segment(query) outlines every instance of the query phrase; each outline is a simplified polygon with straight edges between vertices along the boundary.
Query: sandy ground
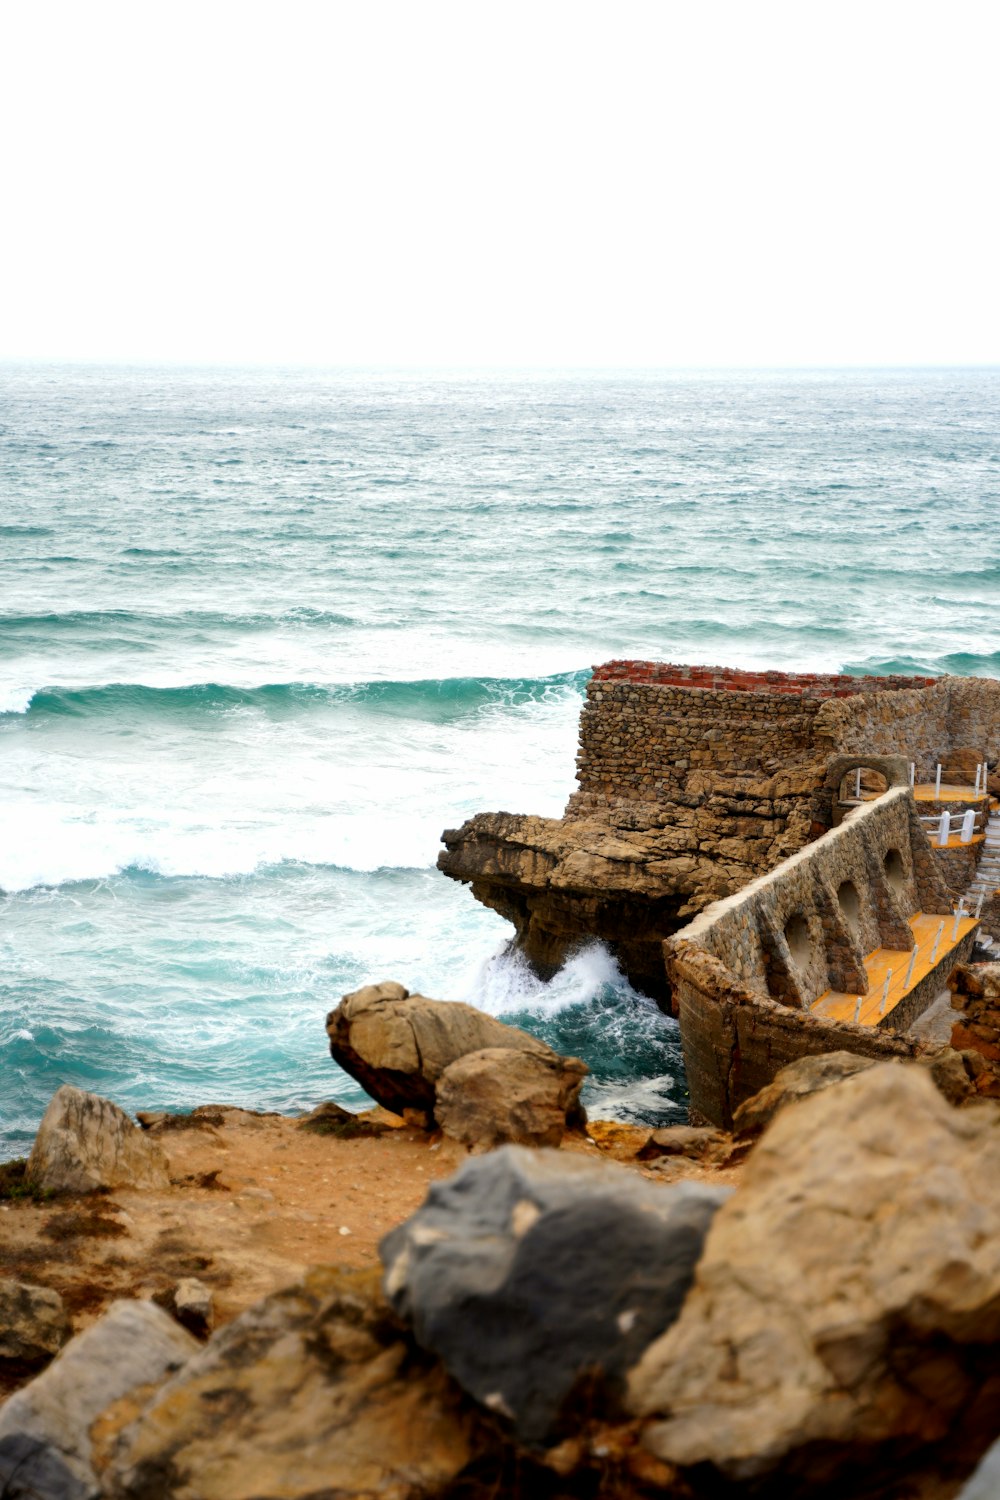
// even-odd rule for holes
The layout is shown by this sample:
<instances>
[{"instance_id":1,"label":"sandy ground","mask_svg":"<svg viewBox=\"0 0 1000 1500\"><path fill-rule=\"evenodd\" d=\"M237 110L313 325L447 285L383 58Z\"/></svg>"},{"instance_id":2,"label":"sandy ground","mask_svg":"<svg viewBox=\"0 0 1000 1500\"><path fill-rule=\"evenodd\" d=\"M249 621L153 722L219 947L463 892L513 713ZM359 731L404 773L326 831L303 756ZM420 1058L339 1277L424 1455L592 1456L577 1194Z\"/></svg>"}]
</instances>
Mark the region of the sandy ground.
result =
<instances>
[{"instance_id":1,"label":"sandy ground","mask_svg":"<svg viewBox=\"0 0 1000 1500\"><path fill-rule=\"evenodd\" d=\"M77 1331L93 1320L116 1296L169 1298L179 1279L195 1276L212 1290L217 1327L261 1297L297 1279L307 1267L327 1263L361 1266L376 1264L379 1239L420 1205L431 1182L450 1176L468 1154L459 1144L403 1126L375 1138L346 1139L314 1134L292 1119L226 1108L209 1116L220 1123L151 1131L168 1155L172 1186L163 1192L129 1190L36 1203L26 1201L0 1202L0 1274L54 1288L63 1295ZM629 1127L593 1127L603 1143L571 1139L561 1149L627 1160L650 1133ZM663 1158L653 1166L631 1163L632 1169L665 1183L683 1177L735 1183L739 1168L710 1169L683 1158ZM0 1398L24 1379L23 1372L9 1371L0 1378Z\"/></svg>"}]
</instances>

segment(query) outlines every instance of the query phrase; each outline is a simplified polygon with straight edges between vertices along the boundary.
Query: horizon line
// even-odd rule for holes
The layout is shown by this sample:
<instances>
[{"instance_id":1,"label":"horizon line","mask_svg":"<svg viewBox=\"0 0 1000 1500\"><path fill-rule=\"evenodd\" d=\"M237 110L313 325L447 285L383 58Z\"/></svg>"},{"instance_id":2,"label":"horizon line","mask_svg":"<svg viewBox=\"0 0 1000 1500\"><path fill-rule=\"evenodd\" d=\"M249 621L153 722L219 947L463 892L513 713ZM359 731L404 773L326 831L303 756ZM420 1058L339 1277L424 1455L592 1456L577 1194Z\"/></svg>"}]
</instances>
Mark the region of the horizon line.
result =
<instances>
[{"instance_id":1,"label":"horizon line","mask_svg":"<svg viewBox=\"0 0 1000 1500\"><path fill-rule=\"evenodd\" d=\"M987 371L1000 369L1000 359L977 361L943 361L719 362L664 364L640 362L587 363L430 361L340 362L312 359L73 355L0 355L0 369L26 366L108 368L237 370L306 370L351 373L566 373L589 374L634 373L665 374L753 372L953 371L962 370Z\"/></svg>"}]
</instances>

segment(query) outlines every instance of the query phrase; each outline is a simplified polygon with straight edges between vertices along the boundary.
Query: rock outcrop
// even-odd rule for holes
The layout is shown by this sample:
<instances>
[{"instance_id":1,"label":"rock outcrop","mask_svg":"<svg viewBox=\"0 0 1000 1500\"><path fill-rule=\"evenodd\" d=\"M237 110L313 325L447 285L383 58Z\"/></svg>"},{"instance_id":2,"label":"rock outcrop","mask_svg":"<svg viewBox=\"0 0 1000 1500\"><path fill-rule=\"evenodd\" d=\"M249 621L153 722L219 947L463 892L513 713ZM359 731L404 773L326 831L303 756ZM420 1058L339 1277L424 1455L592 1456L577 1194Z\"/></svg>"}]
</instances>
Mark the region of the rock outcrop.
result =
<instances>
[{"instance_id":1,"label":"rock outcrop","mask_svg":"<svg viewBox=\"0 0 1000 1500\"><path fill-rule=\"evenodd\" d=\"M91 1426L106 1407L137 1387L159 1382L196 1352L199 1346L177 1323L151 1301L117 1301L97 1322L71 1340L47 1369L0 1406L0 1439L20 1437L51 1445L61 1461L84 1486L97 1489L92 1463Z\"/></svg>"},{"instance_id":2,"label":"rock outcrop","mask_svg":"<svg viewBox=\"0 0 1000 1500\"><path fill-rule=\"evenodd\" d=\"M65 1084L56 1091L41 1122L26 1169L27 1182L40 1189L55 1192L87 1193L104 1188L129 1187L164 1188L170 1185L167 1163L161 1148L111 1102Z\"/></svg>"},{"instance_id":3,"label":"rock outcrop","mask_svg":"<svg viewBox=\"0 0 1000 1500\"><path fill-rule=\"evenodd\" d=\"M94 1432L104 1492L115 1500L162 1500L197 1496L199 1500L317 1499L321 1496L379 1496L383 1500L414 1500L444 1488L470 1460L475 1416L440 1367L414 1350L387 1318L372 1272L341 1272L326 1267L311 1273L298 1285L262 1301L220 1332L144 1405L129 1401L107 1411Z\"/></svg>"},{"instance_id":4,"label":"rock outcrop","mask_svg":"<svg viewBox=\"0 0 1000 1500\"><path fill-rule=\"evenodd\" d=\"M749 1159L742 1185L713 1221L689 1296L675 1325L650 1346L629 1379L631 1410L651 1422L644 1440L661 1459L684 1466L710 1465L732 1481L752 1481L777 1472L796 1495L795 1477L821 1485L852 1464L867 1465L868 1482L906 1455L943 1439L956 1421L979 1403L980 1421L995 1432L1000 1413L1000 1123L992 1104L957 1110L946 1104L923 1067L880 1063L779 1113Z\"/></svg>"},{"instance_id":5,"label":"rock outcrop","mask_svg":"<svg viewBox=\"0 0 1000 1500\"><path fill-rule=\"evenodd\" d=\"M958 965L948 980L952 1008L955 1013L951 1042L952 1048L977 1055L981 1061L977 1067L975 1086L978 1093L990 1097L1000 1097L1000 964Z\"/></svg>"},{"instance_id":6,"label":"rock outcrop","mask_svg":"<svg viewBox=\"0 0 1000 1500\"><path fill-rule=\"evenodd\" d=\"M399 1315L411 1323L419 1345L439 1355L451 1375L479 1402L510 1420L521 1440L533 1444L556 1436L561 1415L582 1382L599 1389L612 1411L625 1372L676 1317L689 1286L706 1231L727 1190L696 1185L654 1186L618 1164L507 1147L466 1163L448 1182L438 1185L415 1215L382 1242L386 1295Z\"/></svg>"},{"instance_id":7,"label":"rock outcrop","mask_svg":"<svg viewBox=\"0 0 1000 1500\"><path fill-rule=\"evenodd\" d=\"M70 1336L70 1323L62 1297L51 1289L0 1277L0 1359L30 1364L46 1361L58 1352Z\"/></svg>"},{"instance_id":8,"label":"rock outcrop","mask_svg":"<svg viewBox=\"0 0 1000 1500\"><path fill-rule=\"evenodd\" d=\"M368 986L347 996L326 1020L332 1056L381 1106L394 1111L414 1110L437 1120L448 1133L470 1145L489 1145L508 1140L556 1145L566 1127L582 1120L578 1099L586 1067L579 1059L561 1057L543 1042L466 1004L431 1000L392 982Z\"/></svg>"},{"instance_id":9,"label":"rock outcrop","mask_svg":"<svg viewBox=\"0 0 1000 1500\"><path fill-rule=\"evenodd\" d=\"M514 924L517 945L541 977L551 977L575 950L596 938L609 944L631 982L643 992L661 1000L667 993L661 941L685 923L688 900L696 890L705 892L705 901L726 894L742 882L693 853L678 851L672 830L623 830L592 820L547 818L486 812L441 835L446 848L438 857L438 869L470 886L475 897Z\"/></svg>"}]
</instances>

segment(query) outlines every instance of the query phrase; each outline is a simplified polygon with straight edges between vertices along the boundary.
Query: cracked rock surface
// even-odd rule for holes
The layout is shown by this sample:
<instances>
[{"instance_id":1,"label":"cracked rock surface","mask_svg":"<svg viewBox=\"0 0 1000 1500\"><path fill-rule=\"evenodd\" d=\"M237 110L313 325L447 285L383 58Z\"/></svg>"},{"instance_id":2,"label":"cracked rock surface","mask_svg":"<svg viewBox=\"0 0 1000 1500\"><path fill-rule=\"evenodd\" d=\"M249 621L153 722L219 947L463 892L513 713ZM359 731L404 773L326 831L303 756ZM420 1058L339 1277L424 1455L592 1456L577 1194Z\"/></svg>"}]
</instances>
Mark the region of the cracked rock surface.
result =
<instances>
[{"instance_id":1,"label":"cracked rock surface","mask_svg":"<svg viewBox=\"0 0 1000 1500\"><path fill-rule=\"evenodd\" d=\"M629 1401L633 1412L651 1420L645 1442L659 1457L684 1466L708 1463L735 1481L802 1467L823 1482L859 1452L904 1451L941 1439L1000 1369L1000 1112L989 1103L956 1110L945 1101L923 1069L885 1062L850 1077L779 1114L748 1161L742 1185L713 1221L690 1293L677 1322L648 1348L630 1380Z\"/></svg>"}]
</instances>

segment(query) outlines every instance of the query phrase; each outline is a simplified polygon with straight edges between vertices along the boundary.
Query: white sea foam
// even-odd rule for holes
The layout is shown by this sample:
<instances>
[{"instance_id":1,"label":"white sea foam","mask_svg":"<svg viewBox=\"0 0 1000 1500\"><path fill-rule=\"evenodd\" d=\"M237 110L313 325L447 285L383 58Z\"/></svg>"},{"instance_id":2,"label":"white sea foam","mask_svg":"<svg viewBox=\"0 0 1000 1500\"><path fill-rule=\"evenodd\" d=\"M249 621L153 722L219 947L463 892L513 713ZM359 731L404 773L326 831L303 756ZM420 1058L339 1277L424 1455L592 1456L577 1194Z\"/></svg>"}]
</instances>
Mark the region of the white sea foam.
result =
<instances>
[{"instance_id":1,"label":"white sea foam","mask_svg":"<svg viewBox=\"0 0 1000 1500\"><path fill-rule=\"evenodd\" d=\"M542 980L533 971L521 953L506 944L477 966L460 998L495 1016L533 1012L541 1017L590 1000L605 986L623 986L625 981L617 962L604 944L592 941L574 953L550 980Z\"/></svg>"}]
</instances>

